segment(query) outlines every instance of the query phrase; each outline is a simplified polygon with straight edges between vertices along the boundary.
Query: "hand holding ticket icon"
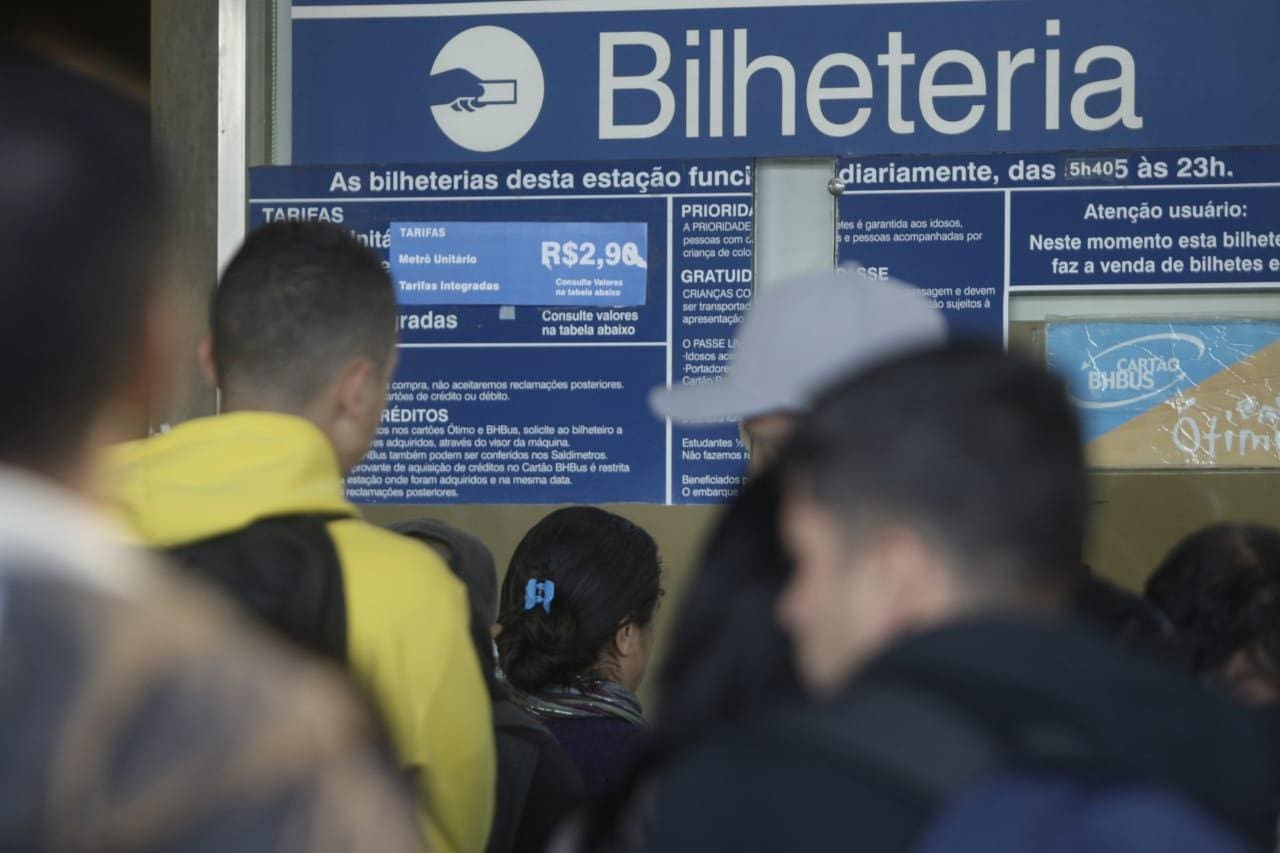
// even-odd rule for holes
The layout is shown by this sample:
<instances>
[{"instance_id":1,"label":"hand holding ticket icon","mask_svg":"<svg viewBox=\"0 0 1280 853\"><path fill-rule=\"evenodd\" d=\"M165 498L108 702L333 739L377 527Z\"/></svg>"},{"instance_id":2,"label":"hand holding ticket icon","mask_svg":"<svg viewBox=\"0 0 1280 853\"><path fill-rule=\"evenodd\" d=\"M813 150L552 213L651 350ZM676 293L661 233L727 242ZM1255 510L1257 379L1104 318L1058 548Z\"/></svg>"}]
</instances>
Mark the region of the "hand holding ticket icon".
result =
<instances>
[{"instance_id":1,"label":"hand holding ticket icon","mask_svg":"<svg viewBox=\"0 0 1280 853\"><path fill-rule=\"evenodd\" d=\"M428 99L430 106L447 105L454 111L473 112L485 106L515 104L517 100L517 84L515 80L483 80L464 68L454 68L428 76Z\"/></svg>"}]
</instances>

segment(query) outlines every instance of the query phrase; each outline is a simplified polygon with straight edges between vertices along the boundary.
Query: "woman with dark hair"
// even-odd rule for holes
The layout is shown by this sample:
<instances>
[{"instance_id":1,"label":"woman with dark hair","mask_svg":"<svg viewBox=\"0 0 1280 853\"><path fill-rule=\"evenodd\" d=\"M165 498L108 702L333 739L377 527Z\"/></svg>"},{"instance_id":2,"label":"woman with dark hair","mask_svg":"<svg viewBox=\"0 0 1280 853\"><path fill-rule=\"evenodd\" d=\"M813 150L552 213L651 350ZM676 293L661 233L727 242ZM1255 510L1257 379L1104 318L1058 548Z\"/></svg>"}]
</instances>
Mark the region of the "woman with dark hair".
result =
<instances>
[{"instance_id":1,"label":"woman with dark hair","mask_svg":"<svg viewBox=\"0 0 1280 853\"><path fill-rule=\"evenodd\" d=\"M661 594L659 557L656 544L648 533L624 518L596 508L581 506L554 511L531 529L516 548L503 584L497 642L500 666L517 702L546 725L575 761L589 795L600 794L622 779L648 731L635 693L644 678L650 655L653 617Z\"/></svg>"},{"instance_id":2,"label":"woman with dark hair","mask_svg":"<svg viewBox=\"0 0 1280 853\"><path fill-rule=\"evenodd\" d=\"M1280 531L1261 525L1219 524L1201 530L1180 542L1166 557L1146 583L1145 596L1164 612L1186 645L1194 674L1222 685L1244 701L1271 705L1280 704Z\"/></svg>"}]
</instances>

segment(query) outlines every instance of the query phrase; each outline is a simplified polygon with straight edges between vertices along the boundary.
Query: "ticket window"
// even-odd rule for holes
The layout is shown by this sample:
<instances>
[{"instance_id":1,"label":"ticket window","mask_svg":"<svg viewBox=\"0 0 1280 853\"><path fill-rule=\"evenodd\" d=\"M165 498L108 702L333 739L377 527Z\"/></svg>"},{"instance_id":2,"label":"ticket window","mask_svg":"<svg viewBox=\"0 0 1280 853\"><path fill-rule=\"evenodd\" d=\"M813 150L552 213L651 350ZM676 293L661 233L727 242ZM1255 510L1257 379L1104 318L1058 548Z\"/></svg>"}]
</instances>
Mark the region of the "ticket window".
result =
<instances>
[{"instance_id":1,"label":"ticket window","mask_svg":"<svg viewBox=\"0 0 1280 853\"><path fill-rule=\"evenodd\" d=\"M1093 527L1085 556L1099 572L1137 588L1175 542L1204 526L1222 521L1276 524L1276 451L1252 446L1266 434L1275 435L1276 408L1280 408L1280 373L1266 361L1274 347L1261 339L1273 337L1274 321L1280 314L1274 292L1216 291L1193 293L1014 295L1010 303L1010 345L1041 357L1048 357L1049 335L1101 328L1126 340L1149 336L1188 333L1215 347L1214 337L1234 354L1207 372L1214 374L1154 411L1190 407L1164 416L1146 412L1129 421L1130 430L1155 416L1165 420L1135 443L1123 441L1124 428L1093 440ZM1257 344L1226 343L1233 336L1245 341L1257 335ZM1196 356L1196 342L1174 344ZM1117 390L1112 396L1143 396L1145 389L1131 395ZM1162 365L1151 365L1157 376ZM1229 383L1214 387L1224 377ZM1238 453L1248 443L1248 454Z\"/></svg>"},{"instance_id":2,"label":"ticket window","mask_svg":"<svg viewBox=\"0 0 1280 853\"><path fill-rule=\"evenodd\" d=\"M1088 561L1102 573L1136 587L1171 544L1201 526L1221 519L1274 521L1271 464L1165 464L1149 458L1126 466L1121 458L1093 469L1094 527L1087 551ZM838 242L844 199L833 195L832 179L838 177L845 159L823 158L754 161L753 214L755 251L752 263L756 287L762 289L793 275L832 268L842 256ZM1054 325L1087 319L1098 323L1151 322L1172 325L1275 317L1274 296L1266 292L1227 288L1212 291L1076 292L1016 292L1009 295L1005 320L1009 347L1048 359ZM288 165L293 144L290 9L285 1L246 0L244 143L244 166ZM427 513L457 524L486 539L502 567L524 531L553 507L543 503L453 503L425 506L372 504L365 509L371 519L385 523ZM654 533L665 555L669 594L664 620L676 610L680 591L719 507L624 503L609 506L636 521ZM246 206L243 194L226 196L219 206L226 223L220 235L220 252L233 245L244 226L229 208Z\"/></svg>"},{"instance_id":3,"label":"ticket window","mask_svg":"<svg viewBox=\"0 0 1280 853\"><path fill-rule=\"evenodd\" d=\"M791 276L827 270L833 265L834 203L826 188L835 161L831 159L755 161L755 277L761 288ZM683 591L705 540L722 507L714 504L674 506L643 503L620 503L604 505L647 529L657 540L663 559L666 596L659 612L658 655ZM379 523L390 523L426 514L453 523L481 537L491 547L501 573L524 532L558 505L542 503L464 504L369 505L362 508L367 518ZM251 132L250 165L273 165L288 161L287 130ZM254 98L249 98L252 116ZM270 110L258 114L271 117Z\"/></svg>"}]
</instances>

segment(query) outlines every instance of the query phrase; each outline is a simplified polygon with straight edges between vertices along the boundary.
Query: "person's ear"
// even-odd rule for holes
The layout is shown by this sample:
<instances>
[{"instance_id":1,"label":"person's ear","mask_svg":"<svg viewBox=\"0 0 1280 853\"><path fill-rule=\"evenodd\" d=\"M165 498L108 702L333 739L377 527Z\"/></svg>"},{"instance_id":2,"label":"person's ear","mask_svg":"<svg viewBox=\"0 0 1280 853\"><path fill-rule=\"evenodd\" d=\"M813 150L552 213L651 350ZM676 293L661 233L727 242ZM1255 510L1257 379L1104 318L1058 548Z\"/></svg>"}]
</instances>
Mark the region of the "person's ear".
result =
<instances>
[{"instance_id":1,"label":"person's ear","mask_svg":"<svg viewBox=\"0 0 1280 853\"><path fill-rule=\"evenodd\" d=\"M614 648L619 660L625 660L633 657L641 652L644 639L640 629L634 622L627 622L616 630L614 637Z\"/></svg>"},{"instance_id":2,"label":"person's ear","mask_svg":"<svg viewBox=\"0 0 1280 853\"><path fill-rule=\"evenodd\" d=\"M872 557L866 569L871 575L869 579L877 588L877 599L884 604L887 628L894 633L915 628L933 618L940 602L948 596L950 577L931 548L915 531L902 527L888 527L877 534Z\"/></svg>"},{"instance_id":3,"label":"person's ear","mask_svg":"<svg viewBox=\"0 0 1280 853\"><path fill-rule=\"evenodd\" d=\"M341 415L361 419L371 406L376 405L381 398L379 391L382 370L369 359L363 356L351 360L341 370L336 385L336 399Z\"/></svg>"},{"instance_id":4,"label":"person's ear","mask_svg":"<svg viewBox=\"0 0 1280 853\"><path fill-rule=\"evenodd\" d=\"M197 353L200 370L208 385L215 388L221 387L213 351L213 340L211 334L205 334L199 342Z\"/></svg>"}]
</instances>

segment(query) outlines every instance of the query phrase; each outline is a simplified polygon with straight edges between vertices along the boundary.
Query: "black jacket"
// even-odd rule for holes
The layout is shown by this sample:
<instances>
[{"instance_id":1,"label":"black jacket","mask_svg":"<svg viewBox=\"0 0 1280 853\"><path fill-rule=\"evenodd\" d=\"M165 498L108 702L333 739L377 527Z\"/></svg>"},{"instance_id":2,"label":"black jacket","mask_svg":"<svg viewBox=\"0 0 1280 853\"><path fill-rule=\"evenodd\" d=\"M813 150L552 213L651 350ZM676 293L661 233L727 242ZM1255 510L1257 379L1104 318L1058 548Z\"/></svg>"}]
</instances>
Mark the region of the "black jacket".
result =
<instances>
[{"instance_id":1,"label":"black jacket","mask_svg":"<svg viewBox=\"0 0 1280 853\"><path fill-rule=\"evenodd\" d=\"M906 640L869 666L850 689L823 708L775 716L725 733L669 767L660 780L644 834L648 850L849 850L890 851L910 849L949 797L998 771L1022 769L1046 771L1087 782L1136 782L1178 792L1226 826L1262 847L1274 839L1280 778L1275 747L1276 720L1269 714L1237 707L1160 664L1131 658L1083 629L1013 621L990 621L954 626ZM968 766L969 777L922 784L919 775L902 767L915 761L927 776L942 774L974 732L991 748L989 758Z\"/></svg>"}]
</instances>

